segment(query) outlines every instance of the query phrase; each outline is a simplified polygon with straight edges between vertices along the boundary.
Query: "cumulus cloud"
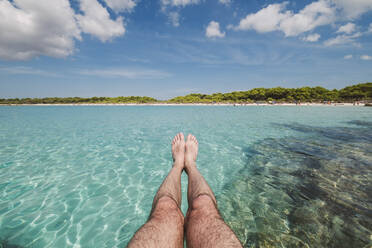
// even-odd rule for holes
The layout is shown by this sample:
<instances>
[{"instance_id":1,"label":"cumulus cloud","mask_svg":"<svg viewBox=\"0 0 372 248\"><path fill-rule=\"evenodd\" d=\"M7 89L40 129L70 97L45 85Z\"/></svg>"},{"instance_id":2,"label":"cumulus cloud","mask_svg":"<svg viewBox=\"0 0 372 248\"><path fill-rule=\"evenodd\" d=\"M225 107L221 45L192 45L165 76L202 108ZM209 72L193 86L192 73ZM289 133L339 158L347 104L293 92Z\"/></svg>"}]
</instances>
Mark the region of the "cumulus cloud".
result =
<instances>
[{"instance_id":1,"label":"cumulus cloud","mask_svg":"<svg viewBox=\"0 0 372 248\"><path fill-rule=\"evenodd\" d=\"M50 0L39 0L35 1L25 0L0 0L0 58L11 60L24 60L43 55L61 58L73 54L76 40L81 40L81 32L90 34L96 37L102 41L106 41L118 36L124 35L125 29L122 17L112 20L107 10L96 0L80 0L80 7L83 14L78 14L71 8L69 0L54 0L52 5ZM120 8L119 5L111 5L115 8ZM121 2L132 2L127 0L121 0ZM131 8L129 3L126 8Z\"/></svg>"},{"instance_id":2,"label":"cumulus cloud","mask_svg":"<svg viewBox=\"0 0 372 248\"><path fill-rule=\"evenodd\" d=\"M321 36L319 34L315 33L316 34L311 34L303 38L304 41L313 42L315 42L319 40Z\"/></svg>"},{"instance_id":3,"label":"cumulus cloud","mask_svg":"<svg viewBox=\"0 0 372 248\"><path fill-rule=\"evenodd\" d=\"M83 32L88 33L95 36L103 42L111 39L114 37L123 35L125 32L125 30L122 17L118 17L116 20L112 20L106 8L105 8L96 0L80 0L80 7L84 14L85 15L77 15L77 19L80 27Z\"/></svg>"},{"instance_id":4,"label":"cumulus cloud","mask_svg":"<svg viewBox=\"0 0 372 248\"><path fill-rule=\"evenodd\" d=\"M372 56L366 55L362 55L360 58L363 60L372 60Z\"/></svg>"},{"instance_id":5,"label":"cumulus cloud","mask_svg":"<svg viewBox=\"0 0 372 248\"><path fill-rule=\"evenodd\" d=\"M211 21L206 29L206 36L209 38L223 38L225 36L225 32L221 32L220 30L220 26L218 22L212 21Z\"/></svg>"},{"instance_id":6,"label":"cumulus cloud","mask_svg":"<svg viewBox=\"0 0 372 248\"><path fill-rule=\"evenodd\" d=\"M55 1L51 5L49 0L28 1L26 0L14 0L12 3L7 0L0 0L0 28L1 32L0 39L0 58L6 59L25 60L36 56L43 55L58 57L66 57L74 52L74 39L81 39L80 32L74 18L74 12L71 8L68 0L63 0Z\"/></svg>"},{"instance_id":7,"label":"cumulus cloud","mask_svg":"<svg viewBox=\"0 0 372 248\"><path fill-rule=\"evenodd\" d=\"M372 1L370 0L331 0L338 8L342 10L344 16L349 19L353 19L358 17L367 12L372 10Z\"/></svg>"},{"instance_id":8,"label":"cumulus cloud","mask_svg":"<svg viewBox=\"0 0 372 248\"><path fill-rule=\"evenodd\" d=\"M353 55L349 54L350 55L346 55L345 54L344 59L348 59L346 60L351 59L353 58Z\"/></svg>"},{"instance_id":9,"label":"cumulus cloud","mask_svg":"<svg viewBox=\"0 0 372 248\"><path fill-rule=\"evenodd\" d=\"M136 6L136 2L133 0L105 0L106 4L113 10L116 12L129 11L130 11Z\"/></svg>"},{"instance_id":10,"label":"cumulus cloud","mask_svg":"<svg viewBox=\"0 0 372 248\"><path fill-rule=\"evenodd\" d=\"M335 25L338 21L353 20L358 18L363 14L372 10L372 0L318 0L307 5L296 13L288 9L288 2L270 4L255 13L248 14L245 18L241 19L239 24L235 27L229 26L236 30L255 30L256 32L263 33L275 31L283 32L286 37L297 36L312 31L318 27L328 25ZM327 46L339 45L348 43L361 46L356 41L357 38L372 31L372 22L370 25L367 32L358 32L358 28L353 22L349 22L337 28L336 36L329 39L323 43ZM301 38L302 40L312 42L316 41L321 37L314 34L310 34Z\"/></svg>"},{"instance_id":11,"label":"cumulus cloud","mask_svg":"<svg viewBox=\"0 0 372 248\"><path fill-rule=\"evenodd\" d=\"M289 14L289 12L283 12L286 4L282 3L283 4L273 4L269 5L265 8L262 9L256 13L247 15L244 19L242 19L236 29L241 30L248 30L252 29L258 32L262 33L274 31L279 29L279 25L282 20L286 18Z\"/></svg>"},{"instance_id":12,"label":"cumulus cloud","mask_svg":"<svg viewBox=\"0 0 372 248\"><path fill-rule=\"evenodd\" d=\"M335 21L335 11L328 1L321 0L307 5L304 9L297 13L294 13L286 9L287 2L279 4L271 4L257 12L253 14L248 14L245 18L241 20L239 24L236 28L238 30L248 30L252 29L258 32L262 33L274 31L282 31L287 36L296 36L305 32L312 30L318 26L327 25Z\"/></svg>"},{"instance_id":13,"label":"cumulus cloud","mask_svg":"<svg viewBox=\"0 0 372 248\"><path fill-rule=\"evenodd\" d=\"M308 5L297 14L289 13L288 17L283 20L280 24L279 28L284 32L286 36L296 36L302 33L312 30L316 27L331 24L335 19L335 12L331 5L326 1L320 0L320 1L312 3Z\"/></svg>"},{"instance_id":14,"label":"cumulus cloud","mask_svg":"<svg viewBox=\"0 0 372 248\"><path fill-rule=\"evenodd\" d=\"M356 25L353 23L348 23L344 25L340 27L339 27L338 31L335 33L344 33L349 34L353 33L356 29Z\"/></svg>"},{"instance_id":15,"label":"cumulus cloud","mask_svg":"<svg viewBox=\"0 0 372 248\"><path fill-rule=\"evenodd\" d=\"M329 46L341 45L349 43L353 43L356 44L355 41L355 39L363 35L361 34L363 33L358 32L351 35L344 34L336 36L336 37L329 39L324 42L324 45Z\"/></svg>"}]
</instances>

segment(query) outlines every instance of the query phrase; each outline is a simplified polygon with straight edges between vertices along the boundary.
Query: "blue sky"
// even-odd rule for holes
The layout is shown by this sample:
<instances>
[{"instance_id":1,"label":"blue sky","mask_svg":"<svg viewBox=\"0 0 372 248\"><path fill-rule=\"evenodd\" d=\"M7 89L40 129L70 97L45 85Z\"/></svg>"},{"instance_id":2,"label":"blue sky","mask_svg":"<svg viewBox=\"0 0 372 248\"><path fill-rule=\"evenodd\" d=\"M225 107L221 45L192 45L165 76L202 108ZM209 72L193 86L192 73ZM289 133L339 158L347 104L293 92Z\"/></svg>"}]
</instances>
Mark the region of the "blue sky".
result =
<instances>
[{"instance_id":1,"label":"blue sky","mask_svg":"<svg viewBox=\"0 0 372 248\"><path fill-rule=\"evenodd\" d=\"M145 95L163 99L195 92L209 93L251 89L255 87L284 87L321 86L332 89L362 82L372 81L372 0L269 1L265 0L67 0L12 0L0 0L0 98L27 97L78 96L85 97L98 96Z\"/></svg>"}]
</instances>

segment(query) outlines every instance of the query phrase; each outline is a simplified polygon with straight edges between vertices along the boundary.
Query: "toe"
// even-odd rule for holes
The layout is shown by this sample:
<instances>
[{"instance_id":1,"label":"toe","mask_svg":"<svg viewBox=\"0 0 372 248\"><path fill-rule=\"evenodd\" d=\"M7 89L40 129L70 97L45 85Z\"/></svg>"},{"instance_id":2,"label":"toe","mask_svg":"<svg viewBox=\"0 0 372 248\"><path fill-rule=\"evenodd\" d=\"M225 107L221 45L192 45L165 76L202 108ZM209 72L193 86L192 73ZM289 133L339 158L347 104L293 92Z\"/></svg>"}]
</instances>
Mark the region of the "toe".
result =
<instances>
[{"instance_id":1,"label":"toe","mask_svg":"<svg viewBox=\"0 0 372 248\"><path fill-rule=\"evenodd\" d=\"M184 140L184 136L182 132L180 134L180 140Z\"/></svg>"}]
</instances>

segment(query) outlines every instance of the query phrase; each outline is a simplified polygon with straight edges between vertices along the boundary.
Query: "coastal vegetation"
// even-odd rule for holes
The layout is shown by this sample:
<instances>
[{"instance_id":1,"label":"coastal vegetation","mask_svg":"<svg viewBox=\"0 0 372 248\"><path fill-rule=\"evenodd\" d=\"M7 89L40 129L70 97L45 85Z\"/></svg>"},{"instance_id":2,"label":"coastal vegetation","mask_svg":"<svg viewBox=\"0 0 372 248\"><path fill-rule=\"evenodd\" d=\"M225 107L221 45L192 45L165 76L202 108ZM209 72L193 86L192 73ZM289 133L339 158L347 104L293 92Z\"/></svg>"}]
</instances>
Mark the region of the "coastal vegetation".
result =
<instances>
[{"instance_id":1,"label":"coastal vegetation","mask_svg":"<svg viewBox=\"0 0 372 248\"><path fill-rule=\"evenodd\" d=\"M246 91L236 91L228 93L201 94L197 93L189 94L184 96L180 96L167 100L158 100L154 98L143 96L97 97L86 98L76 97L67 97L61 98L57 97L37 98L20 98L0 99L0 104L92 104L118 104L123 103L127 104L156 103L243 103L266 102L284 102L288 103L301 102L343 102L368 101L372 100L372 83L363 83L346 87L339 90L335 89L331 90L321 87L312 87L290 88L277 87L273 88L256 88Z\"/></svg>"},{"instance_id":2,"label":"coastal vegetation","mask_svg":"<svg viewBox=\"0 0 372 248\"><path fill-rule=\"evenodd\" d=\"M0 99L0 104L83 104L94 103L92 104L107 103L117 104L120 103L153 103L159 101L155 99L150 97L142 96L144 97L138 96L129 96L127 97L122 96L118 97L93 97L89 98L73 97L67 97L61 98L57 97L37 98L24 98Z\"/></svg>"},{"instance_id":3,"label":"coastal vegetation","mask_svg":"<svg viewBox=\"0 0 372 248\"><path fill-rule=\"evenodd\" d=\"M351 102L355 101L368 100L372 99L372 83L365 83L346 87L340 90L335 89L331 90L321 87L284 88L280 87L270 88L256 88L246 91L236 91L229 93L215 93L210 95L202 94L191 94L184 96L180 96L169 100L169 102L180 103L203 103L224 102L241 103L264 102L276 101L277 102L286 102L290 103L299 101L304 102L322 102L326 101L337 102Z\"/></svg>"}]
</instances>

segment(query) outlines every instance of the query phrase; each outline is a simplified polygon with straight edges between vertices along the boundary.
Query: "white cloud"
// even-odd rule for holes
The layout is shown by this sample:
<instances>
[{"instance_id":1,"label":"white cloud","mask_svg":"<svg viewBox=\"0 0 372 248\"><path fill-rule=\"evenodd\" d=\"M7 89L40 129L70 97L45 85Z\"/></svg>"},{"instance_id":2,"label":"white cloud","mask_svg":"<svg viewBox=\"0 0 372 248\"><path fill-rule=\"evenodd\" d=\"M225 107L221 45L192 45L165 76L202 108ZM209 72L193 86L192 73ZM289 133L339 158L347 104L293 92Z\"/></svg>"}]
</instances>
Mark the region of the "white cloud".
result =
<instances>
[{"instance_id":1,"label":"white cloud","mask_svg":"<svg viewBox=\"0 0 372 248\"><path fill-rule=\"evenodd\" d=\"M74 39L81 39L80 35L80 31L74 19L74 12L71 7L68 0L64 0L54 1L52 5L49 0L27 1L29 0L15 0L11 3L7 0L0 0L0 28L1 32L0 39L0 58L15 60L26 60L36 56L44 55L56 57L66 57L74 52Z\"/></svg>"},{"instance_id":2,"label":"white cloud","mask_svg":"<svg viewBox=\"0 0 372 248\"><path fill-rule=\"evenodd\" d=\"M118 17L115 21L111 19L109 14L107 10L96 0L80 0L80 7L84 14L85 15L77 15L77 19L80 26L83 32L91 34L99 39L104 42L113 38L114 37L124 35L125 31L122 17Z\"/></svg>"},{"instance_id":3,"label":"white cloud","mask_svg":"<svg viewBox=\"0 0 372 248\"><path fill-rule=\"evenodd\" d=\"M256 13L247 15L244 19L242 19L236 29L241 30L248 30L252 29L258 32L263 33L278 30L280 22L288 16L288 12L283 13L286 3L280 4L273 4L269 5L265 8L262 9Z\"/></svg>"},{"instance_id":4,"label":"white cloud","mask_svg":"<svg viewBox=\"0 0 372 248\"><path fill-rule=\"evenodd\" d=\"M180 16L179 12L175 11L171 11L170 13L169 11L168 17L170 22L174 27L178 27L180 24Z\"/></svg>"},{"instance_id":5,"label":"white cloud","mask_svg":"<svg viewBox=\"0 0 372 248\"><path fill-rule=\"evenodd\" d=\"M211 21L206 29L206 36L209 38L214 38L218 37L219 38L223 38L225 36L225 32L221 32L220 30L220 26L218 22L212 21Z\"/></svg>"},{"instance_id":6,"label":"white cloud","mask_svg":"<svg viewBox=\"0 0 372 248\"><path fill-rule=\"evenodd\" d=\"M360 58L363 60L372 60L372 56L366 55L362 55Z\"/></svg>"},{"instance_id":7,"label":"white cloud","mask_svg":"<svg viewBox=\"0 0 372 248\"><path fill-rule=\"evenodd\" d=\"M249 14L244 18L240 20L239 25L235 26L229 25L228 28L232 28L236 30L254 30L260 33L279 31L283 32L286 37L297 36L312 31L318 27L328 25L334 25L337 21L353 20L372 10L372 0L317 0L307 5L296 13L287 9L288 5L288 1L275 4L270 4L255 13ZM372 22L370 25L367 32L362 33L358 31L358 27L352 22L339 27L336 33L340 34L335 37L331 38L324 42L325 46L330 46L351 43L354 45L360 46L356 41L357 38L372 31ZM300 38L305 41L317 41L320 37L311 34Z\"/></svg>"},{"instance_id":8,"label":"white cloud","mask_svg":"<svg viewBox=\"0 0 372 248\"><path fill-rule=\"evenodd\" d=\"M105 1L110 8L116 12L129 11L130 11L136 6L136 2L133 0L105 0Z\"/></svg>"},{"instance_id":9,"label":"white cloud","mask_svg":"<svg viewBox=\"0 0 372 248\"><path fill-rule=\"evenodd\" d=\"M219 0L219 3L226 5L227 5L231 4L232 0Z\"/></svg>"},{"instance_id":10,"label":"white cloud","mask_svg":"<svg viewBox=\"0 0 372 248\"><path fill-rule=\"evenodd\" d=\"M164 14L168 16L169 21L174 27L178 27L180 24L180 19L181 19L179 11L181 10L179 9L188 6L186 5L198 4L202 1L200 0L161 0L161 10Z\"/></svg>"},{"instance_id":11,"label":"white cloud","mask_svg":"<svg viewBox=\"0 0 372 248\"><path fill-rule=\"evenodd\" d=\"M339 35L333 38L329 39L324 42L324 45L329 46L341 45L349 43L354 43L355 45L355 38L357 38L361 36L363 34L359 32L351 35L347 35L345 34Z\"/></svg>"},{"instance_id":12,"label":"white cloud","mask_svg":"<svg viewBox=\"0 0 372 248\"><path fill-rule=\"evenodd\" d=\"M287 18L283 19L280 23L279 29L284 32L286 36L296 36L302 33L315 29L316 27L331 24L335 19L335 11L329 3L329 2L323 0L319 0L308 5L297 14L289 13Z\"/></svg>"},{"instance_id":13,"label":"white cloud","mask_svg":"<svg viewBox=\"0 0 372 248\"><path fill-rule=\"evenodd\" d=\"M193 4L197 4L200 3L200 0L161 0L162 5L165 6L169 5L172 6L180 6L182 7Z\"/></svg>"},{"instance_id":14,"label":"white cloud","mask_svg":"<svg viewBox=\"0 0 372 248\"><path fill-rule=\"evenodd\" d=\"M308 5L298 13L294 13L291 11L286 10L287 2L279 4L271 4L256 13L247 15L244 19L242 19L236 29L241 30L248 30L252 29L262 33L274 31L282 31L287 36L295 36L314 29L319 26L331 24L335 19L335 11L327 0L319 0Z\"/></svg>"},{"instance_id":15,"label":"white cloud","mask_svg":"<svg viewBox=\"0 0 372 248\"><path fill-rule=\"evenodd\" d=\"M106 41L118 36L124 35L125 29L122 16L112 21L107 10L96 0L80 0L80 5L81 11L85 14L76 14L70 5L69 0L54 0L52 4L50 0L39 0L35 1L25 0L0 0L0 58L11 60L24 60L43 55L60 58L70 56L75 50L75 40L81 40L81 33L85 32L97 37L102 41ZM114 5L116 10L123 8L132 8L130 3L134 0L110 0ZM117 5L120 1L122 5ZM127 5L123 4L125 1Z\"/></svg>"},{"instance_id":16,"label":"white cloud","mask_svg":"<svg viewBox=\"0 0 372 248\"><path fill-rule=\"evenodd\" d=\"M356 29L356 25L353 23L348 23L340 27L336 33L344 33L349 34L353 33Z\"/></svg>"},{"instance_id":17,"label":"white cloud","mask_svg":"<svg viewBox=\"0 0 372 248\"><path fill-rule=\"evenodd\" d=\"M132 79L160 79L167 78L172 76L170 73L157 70L149 69L127 68L108 68L110 69L85 70L81 70L77 72L80 74L90 76L111 77L118 77Z\"/></svg>"},{"instance_id":18,"label":"white cloud","mask_svg":"<svg viewBox=\"0 0 372 248\"><path fill-rule=\"evenodd\" d=\"M353 19L358 17L367 12L372 10L372 1L370 0L332 0L333 3L337 5L337 7L341 9L343 11L343 15L347 18L349 19Z\"/></svg>"},{"instance_id":19,"label":"white cloud","mask_svg":"<svg viewBox=\"0 0 372 248\"><path fill-rule=\"evenodd\" d=\"M304 41L313 42L314 42L318 41L321 36L319 34L315 33L316 34L311 34L303 38Z\"/></svg>"},{"instance_id":20,"label":"white cloud","mask_svg":"<svg viewBox=\"0 0 372 248\"><path fill-rule=\"evenodd\" d=\"M349 54L350 55L346 55L345 54L344 59L352 59L353 57L353 55Z\"/></svg>"}]
</instances>

